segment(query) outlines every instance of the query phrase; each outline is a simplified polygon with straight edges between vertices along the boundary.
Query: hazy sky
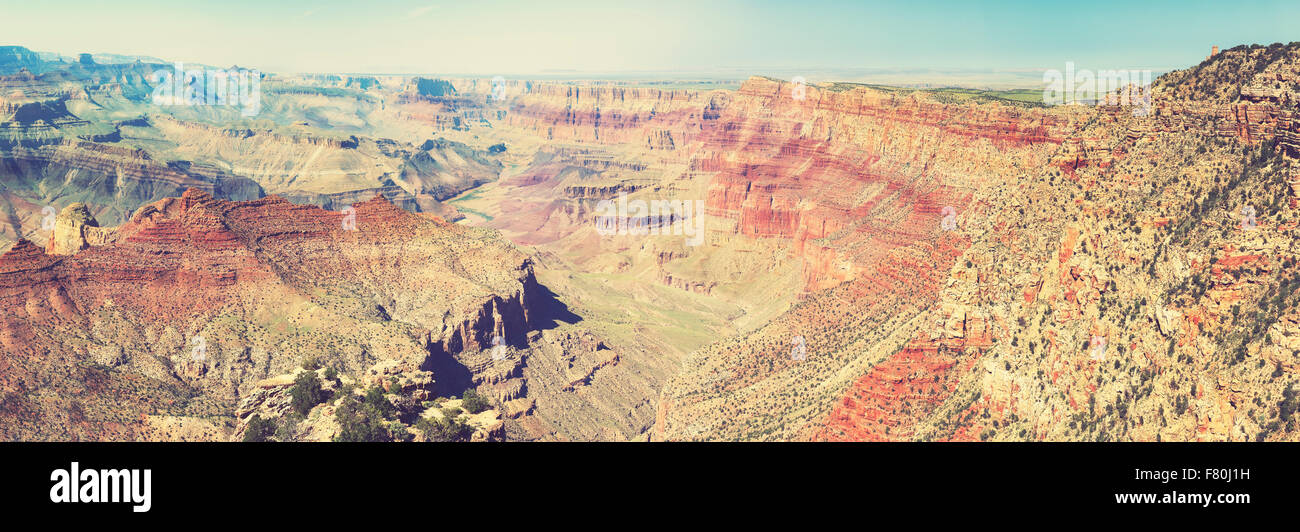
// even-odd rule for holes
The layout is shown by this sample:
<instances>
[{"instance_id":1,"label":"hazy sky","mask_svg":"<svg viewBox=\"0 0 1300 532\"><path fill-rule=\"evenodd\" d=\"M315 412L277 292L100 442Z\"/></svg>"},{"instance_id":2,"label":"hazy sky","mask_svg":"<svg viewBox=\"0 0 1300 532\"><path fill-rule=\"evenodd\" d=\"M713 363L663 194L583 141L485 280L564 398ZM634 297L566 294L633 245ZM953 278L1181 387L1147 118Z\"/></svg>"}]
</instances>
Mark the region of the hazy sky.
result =
<instances>
[{"instance_id":1,"label":"hazy sky","mask_svg":"<svg viewBox=\"0 0 1300 532\"><path fill-rule=\"evenodd\" d=\"M587 1L427 0L277 0L197 2L170 1L0 0L0 44L21 45L39 51L139 54L225 66L235 64L276 72L450 73L504 75L571 69L585 72L746 70L750 71L855 68L1012 69L1060 69L1067 60L1086 68L1181 68L1202 60L1213 43L1225 48L1242 44L1300 41L1300 2L1293 0L1249 1L1122 1L1060 2L893 1L887 2L690 0Z\"/></svg>"}]
</instances>

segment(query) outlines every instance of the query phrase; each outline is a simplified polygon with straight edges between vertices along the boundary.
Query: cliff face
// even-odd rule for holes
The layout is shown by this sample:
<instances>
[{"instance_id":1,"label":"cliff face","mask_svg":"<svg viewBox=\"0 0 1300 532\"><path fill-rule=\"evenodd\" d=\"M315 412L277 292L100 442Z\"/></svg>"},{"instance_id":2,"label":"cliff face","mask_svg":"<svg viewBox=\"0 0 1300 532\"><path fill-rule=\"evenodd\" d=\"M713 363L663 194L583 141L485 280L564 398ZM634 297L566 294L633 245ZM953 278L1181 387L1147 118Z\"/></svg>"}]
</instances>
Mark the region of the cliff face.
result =
<instances>
[{"instance_id":1,"label":"cliff face","mask_svg":"<svg viewBox=\"0 0 1300 532\"><path fill-rule=\"evenodd\" d=\"M38 73L45 70L45 65L38 55L26 48L21 46L0 46L0 74L9 74L24 70L31 72Z\"/></svg>"},{"instance_id":2,"label":"cliff face","mask_svg":"<svg viewBox=\"0 0 1300 532\"><path fill-rule=\"evenodd\" d=\"M580 87L556 85L536 85L527 93L512 101L505 122L513 127L525 129L548 140L559 141L584 141L643 145L663 150L692 142L701 133L706 119L704 110L711 95L690 90L666 90L646 88L604 87Z\"/></svg>"},{"instance_id":3,"label":"cliff face","mask_svg":"<svg viewBox=\"0 0 1300 532\"><path fill-rule=\"evenodd\" d=\"M159 162L142 150L70 139L62 139L33 146L17 146L7 149L0 148L0 167L9 182L10 208L15 212L5 233L21 236L45 237L38 213L45 207L67 203L69 198L78 200L97 218L113 225L124 221L135 207L167 197L179 196L188 188L196 188L219 194L223 197L261 197L261 187L244 179L216 172L205 175L197 170L189 171ZM18 202L13 196L28 196Z\"/></svg>"},{"instance_id":4,"label":"cliff face","mask_svg":"<svg viewBox=\"0 0 1300 532\"><path fill-rule=\"evenodd\" d=\"M7 311L0 319L0 341L4 346L0 386L5 398L3 430L6 439L168 439L157 426L207 425L215 438L231 428L230 407L260 379L283 373L310 357L352 375L362 375L376 363L395 364L410 371L434 369L435 391L449 396L478 383L458 380L456 372L469 372L457 358L488 343L495 332L508 331L521 346L530 324L528 293L537 291L530 260L485 232L423 219L379 198L355 205L355 231L343 227L343 214L292 204L275 196L248 202L226 202L192 189L179 198L168 198L141 208L115 232L116 241L92 241L66 255L46 254L28 241L21 241L0 258L0 302ZM72 207L60 215L53 242L67 249L72 228L92 229Z\"/></svg>"},{"instance_id":5,"label":"cliff face","mask_svg":"<svg viewBox=\"0 0 1300 532\"><path fill-rule=\"evenodd\" d=\"M460 79L452 81L456 88L456 95L432 98L403 93L396 98L396 107L403 118L430 123L440 130L466 130L484 125L520 132L549 143L570 143L624 144L666 152L670 152L695 142L714 115L710 111L726 103L727 93L606 85L584 86L529 81L509 80L497 83L484 79Z\"/></svg>"},{"instance_id":6,"label":"cliff face","mask_svg":"<svg viewBox=\"0 0 1300 532\"><path fill-rule=\"evenodd\" d=\"M447 199L497 177L501 167L499 162L462 144L443 140L430 140L413 145L388 139L320 134L304 129L273 130L224 127L154 116L149 122L150 130L131 132L136 135L157 135L178 146L169 153L185 160L214 165L229 173L255 181L269 193L297 197L334 194L393 187L405 192L402 199L414 207Z\"/></svg>"},{"instance_id":7,"label":"cliff face","mask_svg":"<svg viewBox=\"0 0 1300 532\"><path fill-rule=\"evenodd\" d=\"M1297 59L1296 46L1243 49L1157 81L1153 113L1136 117L1123 107L1029 109L940 103L879 93L830 98L809 87L806 100L781 105L782 87L770 80L751 81L721 114L717 154L703 153L693 168L717 174L709 189L710 212L731 222L724 230L751 238L786 240L801 253L807 295L802 303L758 330L707 347L692 355L662 395L655 436L668 439L982 440L1254 440L1295 438L1286 389L1295 384L1295 352L1290 348L1294 257L1284 250L1292 237L1294 200L1293 109ZM941 207L953 206L954 230L940 228ZM816 116L814 123L781 123L782 108L788 116ZM1249 65L1245 78L1216 62ZM905 215L909 211L929 214L929 228ZM796 342L807 355L802 361L792 356ZM843 167L839 180L821 184Z\"/></svg>"},{"instance_id":8,"label":"cliff face","mask_svg":"<svg viewBox=\"0 0 1300 532\"><path fill-rule=\"evenodd\" d=\"M995 105L963 106L942 104L914 95L903 96L864 89L836 92L808 88L803 101L793 99L789 85L754 77L741 88L733 102L720 113L719 126L711 129L693 168L714 174L708 189L708 215L726 221L714 227L747 237L787 239L793 253L802 257L807 290L824 288L851 277L857 268L866 268L881 253L937 233L946 206L957 215L971 211L972 190L999 183L1022 167L1043 164L1073 126L1069 115Z\"/></svg>"},{"instance_id":9,"label":"cliff face","mask_svg":"<svg viewBox=\"0 0 1300 532\"><path fill-rule=\"evenodd\" d=\"M804 301L757 331L705 348L691 356L684 371L669 382L662 397L656 437L671 439L787 439L811 436L807 428L819 422L857 377L888 383L919 369L951 367L954 361L935 357L940 350L972 348L988 345L982 318L972 317L969 332L963 317L948 340L911 339L906 331L933 314L945 282L975 235L987 229L977 222L991 207L980 199L982 191L1006 186L1025 167L1046 165L1062 143L1082 122L1073 112L986 104L973 105L943 104L921 93L899 94L860 88L839 92L808 87L805 100L794 100L788 84L754 77L721 113L691 168L712 177L708 189L709 226L725 239L741 238L778 241L800 264ZM893 402L895 384L865 384ZM807 355L802 361L793 356L796 342Z\"/></svg>"}]
</instances>

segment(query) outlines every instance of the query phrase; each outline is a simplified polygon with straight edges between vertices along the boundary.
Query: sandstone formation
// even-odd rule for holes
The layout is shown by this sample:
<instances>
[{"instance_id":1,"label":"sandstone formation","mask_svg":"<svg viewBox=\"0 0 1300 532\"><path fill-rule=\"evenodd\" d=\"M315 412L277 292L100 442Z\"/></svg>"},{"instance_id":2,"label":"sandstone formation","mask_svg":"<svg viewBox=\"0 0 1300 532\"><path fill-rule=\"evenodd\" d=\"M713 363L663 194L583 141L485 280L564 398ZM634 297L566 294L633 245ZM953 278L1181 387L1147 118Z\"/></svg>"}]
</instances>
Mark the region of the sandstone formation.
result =
<instances>
[{"instance_id":1,"label":"sandstone formation","mask_svg":"<svg viewBox=\"0 0 1300 532\"><path fill-rule=\"evenodd\" d=\"M98 222L91 215L85 205L80 203L74 203L64 208L54 220L54 225L47 248L47 253L61 255L70 255L93 245L102 245L111 240L112 233L109 229L98 227Z\"/></svg>"}]
</instances>

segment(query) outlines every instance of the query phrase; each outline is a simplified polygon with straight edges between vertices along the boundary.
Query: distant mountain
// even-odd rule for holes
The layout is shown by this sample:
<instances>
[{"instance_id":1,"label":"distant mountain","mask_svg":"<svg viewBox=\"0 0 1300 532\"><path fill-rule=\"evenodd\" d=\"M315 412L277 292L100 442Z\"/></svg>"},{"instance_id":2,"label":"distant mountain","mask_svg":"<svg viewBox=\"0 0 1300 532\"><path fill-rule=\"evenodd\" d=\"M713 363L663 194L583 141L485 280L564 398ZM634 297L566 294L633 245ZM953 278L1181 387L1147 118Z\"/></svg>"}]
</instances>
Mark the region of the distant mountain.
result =
<instances>
[{"instance_id":1,"label":"distant mountain","mask_svg":"<svg viewBox=\"0 0 1300 532\"><path fill-rule=\"evenodd\" d=\"M129 64L138 61L145 63L168 63L168 60L163 59L152 56L146 56L130 55L107 53L95 53L90 55L96 64ZM49 62L56 62L73 63L78 62L78 57L66 55L55 52L34 52L40 59Z\"/></svg>"},{"instance_id":2,"label":"distant mountain","mask_svg":"<svg viewBox=\"0 0 1300 532\"><path fill-rule=\"evenodd\" d=\"M0 75L13 74L24 68L35 74L39 74L60 68L67 65L80 63L80 57L65 55L54 52L37 52L22 46L0 46ZM104 65L113 65L132 64L138 62L156 64L166 64L167 60L151 56L141 56L106 53L89 54L95 64Z\"/></svg>"},{"instance_id":3,"label":"distant mountain","mask_svg":"<svg viewBox=\"0 0 1300 532\"><path fill-rule=\"evenodd\" d=\"M39 55L24 47L20 46L0 46L0 74L9 74L17 72L21 69L25 68L34 73L44 72L47 68L44 62Z\"/></svg>"}]
</instances>

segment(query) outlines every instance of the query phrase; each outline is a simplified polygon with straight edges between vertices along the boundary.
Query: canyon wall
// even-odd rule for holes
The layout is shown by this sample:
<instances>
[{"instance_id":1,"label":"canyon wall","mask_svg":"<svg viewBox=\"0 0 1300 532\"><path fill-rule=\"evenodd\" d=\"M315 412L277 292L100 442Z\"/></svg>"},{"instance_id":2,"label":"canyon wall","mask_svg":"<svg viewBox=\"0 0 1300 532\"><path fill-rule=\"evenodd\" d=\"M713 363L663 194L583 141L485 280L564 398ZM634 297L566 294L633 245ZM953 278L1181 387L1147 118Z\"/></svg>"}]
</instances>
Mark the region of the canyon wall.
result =
<instances>
[{"instance_id":1,"label":"canyon wall","mask_svg":"<svg viewBox=\"0 0 1300 532\"><path fill-rule=\"evenodd\" d=\"M49 254L24 239L0 257L0 302L7 311L0 321L2 346L5 439L170 439L153 430L160 419L182 420L182 425L208 425L215 438L230 430L229 409L261 379L284 373L308 358L358 376L377 364L394 364L409 371L451 368L434 372L435 393L457 394L475 382L457 382L454 370L467 371L457 357L489 343L494 331L512 331L512 340L525 346L524 332L530 329L527 293L536 291L530 260L487 232L424 219L379 198L356 204L355 231L343 225L343 214L292 204L276 196L246 202L226 202L192 188L180 197L161 200L141 208L108 238L93 239L62 255ZM70 216L60 215L60 230Z\"/></svg>"},{"instance_id":2,"label":"canyon wall","mask_svg":"<svg viewBox=\"0 0 1300 532\"><path fill-rule=\"evenodd\" d=\"M1003 187L1025 168L1044 165L1082 121L1072 113L991 103L970 105L940 103L923 93L893 93L861 87L838 92L808 86L802 100L794 98L789 83L752 77L723 111L691 168L711 176L707 205L712 230L728 235L781 241L800 262L805 298L799 305L752 333L712 345L690 356L684 371L672 379L663 394L655 437L669 439L787 439L807 436L859 374L872 372L896 373L937 348L911 336L927 336L930 327L916 322L931 314L952 268L982 228L975 221L990 207L979 200L981 190Z\"/></svg>"}]
</instances>

